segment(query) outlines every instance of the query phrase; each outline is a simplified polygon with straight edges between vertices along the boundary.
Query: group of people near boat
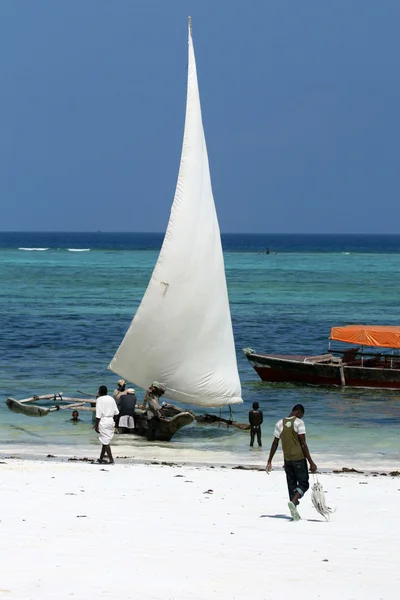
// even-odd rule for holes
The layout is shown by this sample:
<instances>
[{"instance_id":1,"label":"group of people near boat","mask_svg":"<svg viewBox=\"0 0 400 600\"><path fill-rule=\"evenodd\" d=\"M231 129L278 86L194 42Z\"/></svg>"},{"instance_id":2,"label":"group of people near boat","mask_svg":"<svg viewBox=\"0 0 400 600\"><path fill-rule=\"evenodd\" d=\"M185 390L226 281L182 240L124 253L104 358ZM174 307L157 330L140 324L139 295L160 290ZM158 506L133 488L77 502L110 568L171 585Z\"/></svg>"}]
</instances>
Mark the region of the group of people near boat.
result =
<instances>
[{"instance_id":1,"label":"group of people near boat","mask_svg":"<svg viewBox=\"0 0 400 600\"><path fill-rule=\"evenodd\" d=\"M289 416L281 419L275 425L274 436L266 468L267 474L271 471L273 458L281 440L284 458L284 466L289 496L288 506L293 520L299 520L300 516L297 509L300 501L309 488L309 468L312 473L317 472L317 466L312 460L306 440L306 431L303 419L305 410L303 405L297 404L293 407ZM108 393L107 387L103 385L99 387L96 405L96 419L94 427L99 436L102 447L98 462L103 463L106 455L110 464L114 463L110 443L114 435L116 426L124 431L134 430L135 409L137 402L134 388L126 388L126 380L120 379L112 397ZM162 417L159 400L165 391L165 386L157 382L153 382L146 392L141 408L146 411L148 426L148 440L154 439L155 433L156 420ZM261 425L263 421L263 415L258 403L254 401L252 409L249 413L250 431L250 447L254 444L255 437L257 437L258 445L262 447L261 434Z\"/></svg>"},{"instance_id":2,"label":"group of people near boat","mask_svg":"<svg viewBox=\"0 0 400 600\"><path fill-rule=\"evenodd\" d=\"M99 434L99 439L102 445L100 456L98 462L103 463L106 455L110 464L114 463L110 445L112 439L116 430L125 433L133 432L135 428L135 409L137 404L137 400L134 388L126 388L126 381L122 379L118 381L118 385L112 396L108 395L108 390L105 385L101 385L98 391L96 403L96 417L94 427L95 431ZM161 406L159 402L160 397L165 393L165 386L157 382L153 382L146 392L144 400L142 405L137 407L143 410L146 416L148 429L147 440L155 440L156 423L157 419L163 418L161 412Z\"/></svg>"},{"instance_id":3,"label":"group of people near boat","mask_svg":"<svg viewBox=\"0 0 400 600\"><path fill-rule=\"evenodd\" d=\"M137 404L137 399L133 388L126 389L126 381L121 378L118 382L118 386L113 395L116 402L119 413L115 420L116 426L121 433L133 432L135 428L135 409ZM147 390L142 405L138 405L137 407L146 412L148 428L147 439L154 440L155 436L155 424L157 419L162 419L161 407L159 400L165 392L165 386L155 381Z\"/></svg>"}]
</instances>

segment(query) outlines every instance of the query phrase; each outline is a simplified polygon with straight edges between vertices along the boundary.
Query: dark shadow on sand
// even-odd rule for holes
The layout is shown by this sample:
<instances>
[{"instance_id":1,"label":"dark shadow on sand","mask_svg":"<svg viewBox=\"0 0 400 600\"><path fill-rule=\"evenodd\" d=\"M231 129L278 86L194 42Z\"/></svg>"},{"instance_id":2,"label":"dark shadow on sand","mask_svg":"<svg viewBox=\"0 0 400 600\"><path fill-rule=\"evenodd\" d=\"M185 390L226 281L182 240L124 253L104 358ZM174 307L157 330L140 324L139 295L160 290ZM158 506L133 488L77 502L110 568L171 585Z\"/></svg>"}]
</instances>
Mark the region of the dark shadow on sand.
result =
<instances>
[{"instance_id":1,"label":"dark shadow on sand","mask_svg":"<svg viewBox=\"0 0 400 600\"><path fill-rule=\"evenodd\" d=\"M266 518L281 519L289 521L293 521L293 520L290 516L283 514L276 514L274 515L264 514L259 516L261 517L259 518ZM299 520L301 520L309 522L321 523L325 522L325 520L319 519L306 519L302 518Z\"/></svg>"},{"instance_id":2,"label":"dark shadow on sand","mask_svg":"<svg viewBox=\"0 0 400 600\"><path fill-rule=\"evenodd\" d=\"M290 516L282 514L269 515L265 514L266 515L260 515L260 518L269 518L282 519L290 521L292 521L292 519Z\"/></svg>"}]
</instances>

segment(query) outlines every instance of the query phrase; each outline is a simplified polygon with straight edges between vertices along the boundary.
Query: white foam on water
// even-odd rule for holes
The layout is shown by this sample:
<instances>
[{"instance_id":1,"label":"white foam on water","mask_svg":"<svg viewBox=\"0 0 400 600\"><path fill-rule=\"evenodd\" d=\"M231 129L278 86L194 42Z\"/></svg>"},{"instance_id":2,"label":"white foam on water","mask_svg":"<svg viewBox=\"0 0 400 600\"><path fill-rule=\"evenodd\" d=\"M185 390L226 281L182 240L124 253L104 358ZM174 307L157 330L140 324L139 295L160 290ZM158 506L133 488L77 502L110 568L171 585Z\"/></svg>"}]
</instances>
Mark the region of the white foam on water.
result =
<instances>
[{"instance_id":1,"label":"white foam on water","mask_svg":"<svg viewBox=\"0 0 400 600\"><path fill-rule=\"evenodd\" d=\"M34 247L30 248L26 247L21 247L17 249L19 250L26 251L45 251L49 249L50 248L38 248Z\"/></svg>"},{"instance_id":2,"label":"white foam on water","mask_svg":"<svg viewBox=\"0 0 400 600\"><path fill-rule=\"evenodd\" d=\"M90 248L79 249L77 248L78 249L72 248L68 248L68 251L73 252L89 252L90 250Z\"/></svg>"}]
</instances>

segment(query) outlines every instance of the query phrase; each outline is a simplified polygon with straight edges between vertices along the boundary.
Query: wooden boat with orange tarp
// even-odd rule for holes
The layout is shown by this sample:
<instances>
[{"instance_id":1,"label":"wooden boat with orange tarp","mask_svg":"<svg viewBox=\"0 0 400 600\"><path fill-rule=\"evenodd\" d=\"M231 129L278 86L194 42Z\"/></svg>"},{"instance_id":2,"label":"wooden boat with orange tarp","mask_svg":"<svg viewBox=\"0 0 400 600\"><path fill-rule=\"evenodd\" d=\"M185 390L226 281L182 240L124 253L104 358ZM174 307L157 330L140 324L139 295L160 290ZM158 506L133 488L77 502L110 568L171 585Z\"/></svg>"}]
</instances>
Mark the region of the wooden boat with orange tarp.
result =
<instances>
[{"instance_id":1,"label":"wooden boat with orange tarp","mask_svg":"<svg viewBox=\"0 0 400 600\"><path fill-rule=\"evenodd\" d=\"M400 389L400 326L348 325L341 327L333 327L330 332L328 353L314 356L277 354L260 354L249 348L244 349L245 355L262 380L269 382L289 382L303 384L349 386L347 387L365 387L383 389ZM338 342L353 345L349 347L333 349L331 342Z\"/></svg>"}]
</instances>

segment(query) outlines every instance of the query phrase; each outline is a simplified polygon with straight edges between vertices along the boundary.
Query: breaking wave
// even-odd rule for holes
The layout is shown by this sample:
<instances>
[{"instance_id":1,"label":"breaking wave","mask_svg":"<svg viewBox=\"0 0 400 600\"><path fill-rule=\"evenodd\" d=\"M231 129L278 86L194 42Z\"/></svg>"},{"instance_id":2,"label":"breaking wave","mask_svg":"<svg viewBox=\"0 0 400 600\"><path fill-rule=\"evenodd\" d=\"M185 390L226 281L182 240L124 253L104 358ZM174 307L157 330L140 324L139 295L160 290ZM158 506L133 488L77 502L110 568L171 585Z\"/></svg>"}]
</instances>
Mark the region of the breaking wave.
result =
<instances>
[{"instance_id":1,"label":"breaking wave","mask_svg":"<svg viewBox=\"0 0 400 600\"><path fill-rule=\"evenodd\" d=\"M49 249L49 248L31 247L32 248L26 247L19 247L18 250L25 251L45 251Z\"/></svg>"}]
</instances>

